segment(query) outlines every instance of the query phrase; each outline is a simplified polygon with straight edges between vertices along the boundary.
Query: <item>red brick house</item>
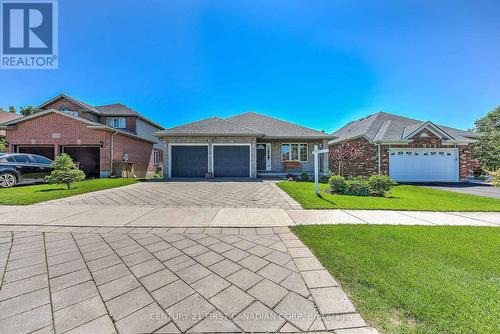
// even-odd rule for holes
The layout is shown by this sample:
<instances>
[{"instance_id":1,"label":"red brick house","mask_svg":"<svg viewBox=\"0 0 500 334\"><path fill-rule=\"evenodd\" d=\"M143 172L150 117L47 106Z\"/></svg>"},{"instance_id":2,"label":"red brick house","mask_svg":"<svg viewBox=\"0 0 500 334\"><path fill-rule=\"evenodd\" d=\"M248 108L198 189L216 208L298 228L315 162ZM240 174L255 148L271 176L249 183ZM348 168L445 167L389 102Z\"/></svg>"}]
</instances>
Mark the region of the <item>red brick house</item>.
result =
<instances>
[{"instance_id":1,"label":"red brick house","mask_svg":"<svg viewBox=\"0 0 500 334\"><path fill-rule=\"evenodd\" d=\"M67 153L75 160L88 177L104 177L121 174L121 169L124 164L133 165L135 176L142 177L152 175L157 169L161 169L163 164L163 144L152 134L164 128L135 111L122 104L115 104L99 106L93 106L68 96L61 94L37 107L33 115L4 122L0 128L6 131L6 140L9 152L13 152L37 154L53 159L57 154Z\"/></svg>"},{"instance_id":2,"label":"red brick house","mask_svg":"<svg viewBox=\"0 0 500 334\"><path fill-rule=\"evenodd\" d=\"M18 119L24 116L15 113L7 112L3 111L0 107L0 124L3 123L17 119ZM4 138L6 134L6 131L0 129L0 138Z\"/></svg>"},{"instance_id":3,"label":"red brick house","mask_svg":"<svg viewBox=\"0 0 500 334\"><path fill-rule=\"evenodd\" d=\"M329 167L331 171L336 173L340 170L344 176L368 176L378 174L388 175L395 180L401 182L450 182L465 181L473 172L472 164L473 158L473 144L477 135L474 133L435 124L429 121L425 122L382 112L380 112L350 123L333 133L337 138L329 141ZM353 150L356 154L343 154L343 150ZM339 158L342 154L347 159L339 163ZM345 141L349 145L342 145Z\"/></svg>"}]
</instances>

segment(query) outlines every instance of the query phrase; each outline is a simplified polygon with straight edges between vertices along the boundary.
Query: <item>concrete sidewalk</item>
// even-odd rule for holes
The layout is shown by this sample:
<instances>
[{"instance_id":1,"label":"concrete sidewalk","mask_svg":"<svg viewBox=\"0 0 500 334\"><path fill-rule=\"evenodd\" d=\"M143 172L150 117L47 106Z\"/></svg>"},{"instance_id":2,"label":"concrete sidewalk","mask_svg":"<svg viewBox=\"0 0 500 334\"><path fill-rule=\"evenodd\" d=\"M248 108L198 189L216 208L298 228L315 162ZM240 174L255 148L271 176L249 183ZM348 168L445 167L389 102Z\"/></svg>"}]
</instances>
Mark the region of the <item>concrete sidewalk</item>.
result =
<instances>
[{"instance_id":1,"label":"concrete sidewalk","mask_svg":"<svg viewBox=\"0 0 500 334\"><path fill-rule=\"evenodd\" d=\"M296 210L249 208L164 208L125 206L103 206L52 205L48 206L0 206L0 225L37 225L60 226L122 227L264 227L323 224L377 224L400 225L459 225L482 226L500 226L500 212L438 212L404 211L360 210Z\"/></svg>"}]
</instances>

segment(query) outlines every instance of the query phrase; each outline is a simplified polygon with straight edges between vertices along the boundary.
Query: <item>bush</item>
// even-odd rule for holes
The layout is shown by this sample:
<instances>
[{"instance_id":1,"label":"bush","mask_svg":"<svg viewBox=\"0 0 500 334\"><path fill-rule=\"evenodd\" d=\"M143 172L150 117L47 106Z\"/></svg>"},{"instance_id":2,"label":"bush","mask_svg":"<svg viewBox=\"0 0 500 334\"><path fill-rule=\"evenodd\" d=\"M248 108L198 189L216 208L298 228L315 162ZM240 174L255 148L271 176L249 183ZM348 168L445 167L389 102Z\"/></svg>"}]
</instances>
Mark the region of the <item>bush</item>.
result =
<instances>
[{"instance_id":1,"label":"bush","mask_svg":"<svg viewBox=\"0 0 500 334\"><path fill-rule=\"evenodd\" d=\"M343 194L346 189L346 180L343 176L337 175L332 175L329 179L328 181L330 190L331 193L338 194Z\"/></svg>"},{"instance_id":2,"label":"bush","mask_svg":"<svg viewBox=\"0 0 500 334\"><path fill-rule=\"evenodd\" d=\"M309 181L309 177L308 173L305 172L301 174L301 180L307 182Z\"/></svg>"},{"instance_id":3,"label":"bush","mask_svg":"<svg viewBox=\"0 0 500 334\"><path fill-rule=\"evenodd\" d=\"M493 179L493 185L496 187L500 187L500 169L497 169L496 171L492 173Z\"/></svg>"},{"instance_id":4,"label":"bush","mask_svg":"<svg viewBox=\"0 0 500 334\"><path fill-rule=\"evenodd\" d=\"M344 194L348 195L357 196L370 196L370 187L368 181L360 178L351 178L353 179L348 179L345 184L345 189Z\"/></svg>"},{"instance_id":5,"label":"bush","mask_svg":"<svg viewBox=\"0 0 500 334\"><path fill-rule=\"evenodd\" d=\"M369 187L369 191L372 196L380 197L384 197L397 183L393 181L390 177L383 175L372 175L368 180Z\"/></svg>"},{"instance_id":6,"label":"bush","mask_svg":"<svg viewBox=\"0 0 500 334\"><path fill-rule=\"evenodd\" d=\"M46 176L46 180L50 183L57 184L65 184L69 190L71 183L84 180L86 176L85 176L84 172L78 169L71 158L68 154L63 153L63 154L57 156L51 165L52 171L50 175Z\"/></svg>"}]
</instances>

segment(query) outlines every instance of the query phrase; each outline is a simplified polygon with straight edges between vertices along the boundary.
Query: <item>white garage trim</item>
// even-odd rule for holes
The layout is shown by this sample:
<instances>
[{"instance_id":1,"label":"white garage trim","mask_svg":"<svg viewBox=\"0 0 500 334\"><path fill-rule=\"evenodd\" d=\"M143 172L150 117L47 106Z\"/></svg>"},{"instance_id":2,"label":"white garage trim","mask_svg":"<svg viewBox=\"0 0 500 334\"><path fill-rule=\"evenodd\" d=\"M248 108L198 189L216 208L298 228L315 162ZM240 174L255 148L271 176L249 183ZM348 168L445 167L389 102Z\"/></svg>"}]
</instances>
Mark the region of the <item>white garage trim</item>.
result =
<instances>
[{"instance_id":1,"label":"white garage trim","mask_svg":"<svg viewBox=\"0 0 500 334\"><path fill-rule=\"evenodd\" d=\"M168 146L168 160L167 158L168 164L168 177L171 178L172 166L172 162L171 164L172 158L172 152L171 147L174 146L207 146L207 151L209 144L207 143L169 143ZM207 163L207 167L209 170L209 162L208 160ZM209 160L211 158L207 159Z\"/></svg>"},{"instance_id":2,"label":"white garage trim","mask_svg":"<svg viewBox=\"0 0 500 334\"><path fill-rule=\"evenodd\" d=\"M210 159L211 159L210 164L211 162L211 170L213 174L214 172L214 146L248 146L249 148L249 178L252 178L252 167L251 169L252 163L252 148L251 150L252 144L250 143L212 143Z\"/></svg>"},{"instance_id":3,"label":"white garage trim","mask_svg":"<svg viewBox=\"0 0 500 334\"><path fill-rule=\"evenodd\" d=\"M392 148L388 150L389 156L389 176L399 182L459 182L459 150L456 148Z\"/></svg>"}]
</instances>

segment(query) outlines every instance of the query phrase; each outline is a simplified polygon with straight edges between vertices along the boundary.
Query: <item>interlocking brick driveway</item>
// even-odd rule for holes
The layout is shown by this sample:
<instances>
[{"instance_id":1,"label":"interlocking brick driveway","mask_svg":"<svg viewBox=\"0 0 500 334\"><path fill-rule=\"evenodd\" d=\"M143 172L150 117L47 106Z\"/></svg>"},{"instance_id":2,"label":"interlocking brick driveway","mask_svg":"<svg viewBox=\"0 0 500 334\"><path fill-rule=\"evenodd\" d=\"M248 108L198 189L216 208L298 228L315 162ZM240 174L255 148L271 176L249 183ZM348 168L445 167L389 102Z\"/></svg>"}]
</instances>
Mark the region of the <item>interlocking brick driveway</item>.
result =
<instances>
[{"instance_id":1,"label":"interlocking brick driveway","mask_svg":"<svg viewBox=\"0 0 500 334\"><path fill-rule=\"evenodd\" d=\"M123 187L111 189L75 196L69 198L47 202L43 204L100 205L129 205L163 207L220 207L253 208L270 208L295 209L301 207L272 182L251 181L247 182L220 182L200 181L198 182L145 182Z\"/></svg>"},{"instance_id":2,"label":"interlocking brick driveway","mask_svg":"<svg viewBox=\"0 0 500 334\"><path fill-rule=\"evenodd\" d=\"M110 228L33 226L29 227L0 227L0 333L54 332L61 333L167 333L190 332L196 333L219 332L309 332L330 330L339 333L372 333L337 283L307 249L286 227L274 228Z\"/></svg>"}]
</instances>

